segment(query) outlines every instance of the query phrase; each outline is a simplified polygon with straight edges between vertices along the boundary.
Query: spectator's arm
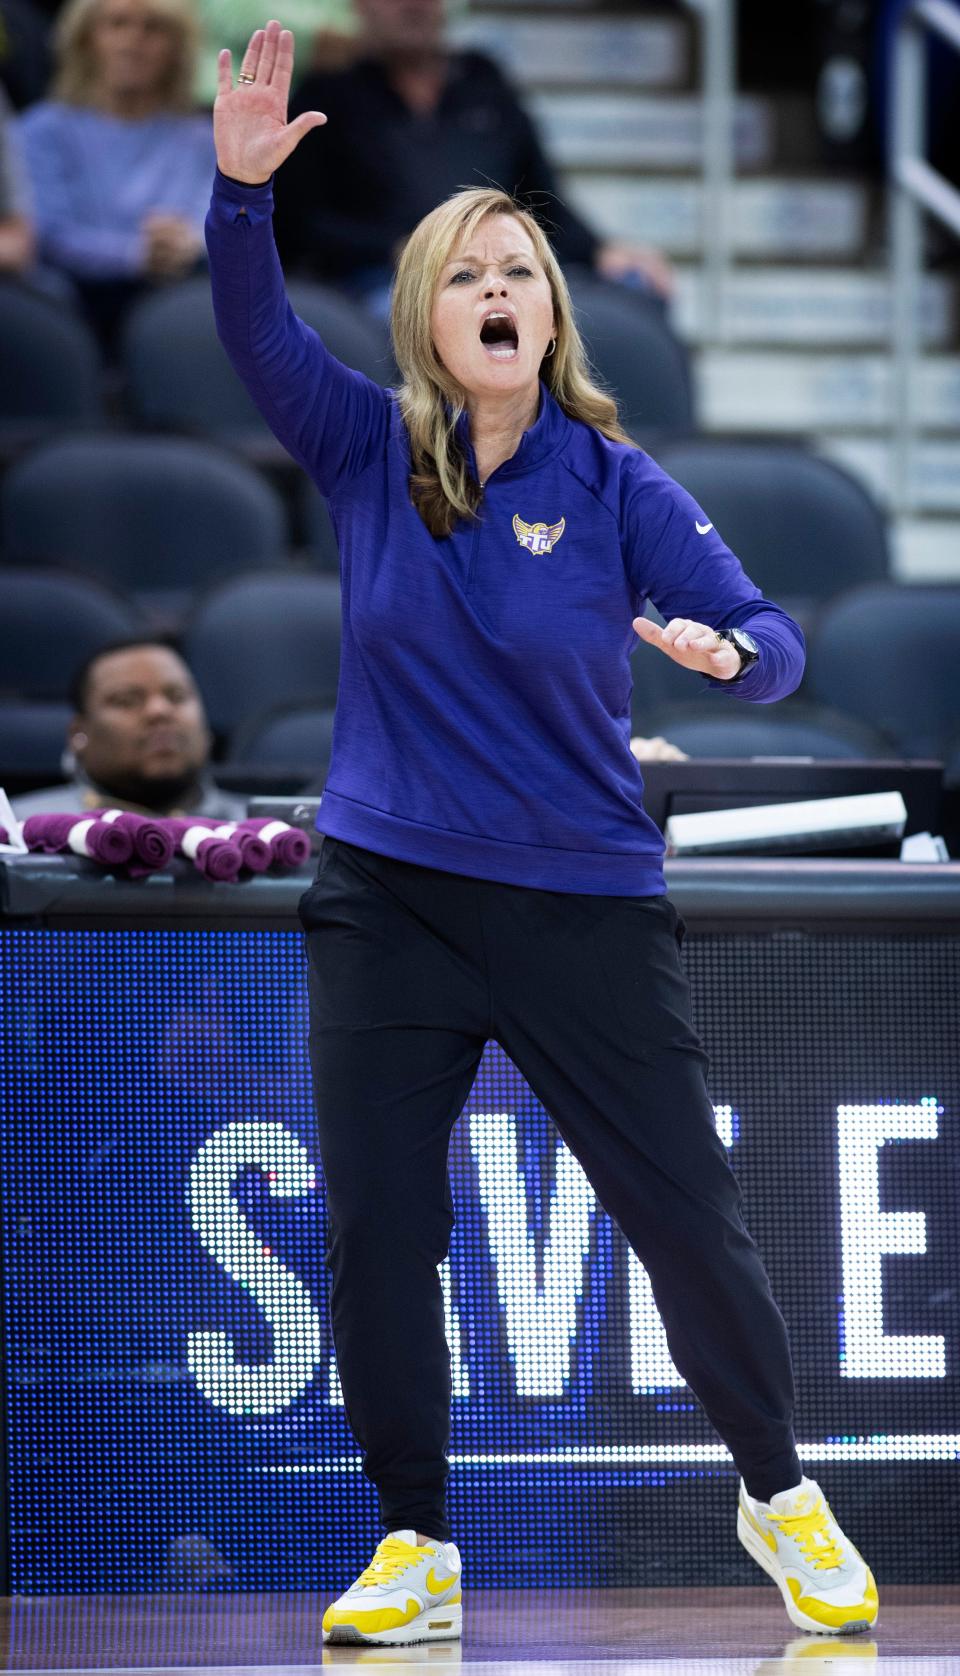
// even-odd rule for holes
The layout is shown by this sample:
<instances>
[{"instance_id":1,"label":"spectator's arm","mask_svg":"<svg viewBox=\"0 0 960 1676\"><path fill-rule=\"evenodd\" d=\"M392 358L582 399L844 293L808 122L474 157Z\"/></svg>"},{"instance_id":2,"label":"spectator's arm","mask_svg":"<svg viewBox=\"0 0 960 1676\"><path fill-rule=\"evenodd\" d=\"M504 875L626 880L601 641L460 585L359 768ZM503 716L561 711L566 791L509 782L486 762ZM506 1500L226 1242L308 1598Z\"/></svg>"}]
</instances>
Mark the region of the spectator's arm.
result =
<instances>
[{"instance_id":1,"label":"spectator's arm","mask_svg":"<svg viewBox=\"0 0 960 1676\"><path fill-rule=\"evenodd\" d=\"M0 219L0 273L23 273L33 264L36 252L36 243L32 224L27 217L15 215Z\"/></svg>"},{"instance_id":2,"label":"spectator's arm","mask_svg":"<svg viewBox=\"0 0 960 1676\"><path fill-rule=\"evenodd\" d=\"M31 266L35 257L35 238L25 171L11 119L11 108L0 86L0 273L21 273Z\"/></svg>"},{"instance_id":3,"label":"spectator's arm","mask_svg":"<svg viewBox=\"0 0 960 1676\"><path fill-rule=\"evenodd\" d=\"M17 126L24 153L34 209L39 253L50 262L80 277L135 276L143 271L146 247L143 235L107 227L92 226L80 220L71 186L65 136L57 132L41 111L23 116Z\"/></svg>"}]
</instances>

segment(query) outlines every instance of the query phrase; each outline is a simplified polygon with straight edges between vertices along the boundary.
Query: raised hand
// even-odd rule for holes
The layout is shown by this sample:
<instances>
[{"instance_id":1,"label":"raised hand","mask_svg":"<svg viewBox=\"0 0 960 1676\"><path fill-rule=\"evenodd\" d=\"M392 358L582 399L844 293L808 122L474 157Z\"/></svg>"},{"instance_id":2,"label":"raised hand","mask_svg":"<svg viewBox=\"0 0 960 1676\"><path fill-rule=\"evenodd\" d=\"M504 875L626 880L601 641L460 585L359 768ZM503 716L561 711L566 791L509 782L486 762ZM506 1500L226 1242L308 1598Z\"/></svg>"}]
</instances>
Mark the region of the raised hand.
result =
<instances>
[{"instance_id":1,"label":"raised hand","mask_svg":"<svg viewBox=\"0 0 960 1676\"><path fill-rule=\"evenodd\" d=\"M242 61L237 88L233 87L232 56L228 48L221 51L218 58L218 92L214 106L214 134L218 165L222 173L247 184L263 184L292 152L305 134L327 121L322 112L306 112L288 124L287 111L294 58L294 37L274 19L252 35Z\"/></svg>"},{"instance_id":2,"label":"raised hand","mask_svg":"<svg viewBox=\"0 0 960 1676\"><path fill-rule=\"evenodd\" d=\"M648 644L655 646L674 661L689 669L725 680L739 673L741 665L740 654L729 641L718 638L718 632L707 626L688 619L676 618L670 620L662 629L648 618L638 617L631 623L638 636Z\"/></svg>"}]
</instances>

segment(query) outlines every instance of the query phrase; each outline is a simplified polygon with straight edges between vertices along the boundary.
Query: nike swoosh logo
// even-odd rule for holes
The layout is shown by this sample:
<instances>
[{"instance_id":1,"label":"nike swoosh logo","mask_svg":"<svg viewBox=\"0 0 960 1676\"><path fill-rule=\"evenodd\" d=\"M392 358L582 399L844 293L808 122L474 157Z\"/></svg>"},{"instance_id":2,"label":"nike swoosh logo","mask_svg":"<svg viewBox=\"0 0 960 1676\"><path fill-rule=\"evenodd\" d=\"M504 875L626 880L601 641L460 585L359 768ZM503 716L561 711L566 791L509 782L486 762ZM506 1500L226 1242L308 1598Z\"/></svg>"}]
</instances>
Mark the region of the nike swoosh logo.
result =
<instances>
[{"instance_id":1,"label":"nike swoosh logo","mask_svg":"<svg viewBox=\"0 0 960 1676\"><path fill-rule=\"evenodd\" d=\"M702 526L697 520L695 526L697 531L700 535L704 535L710 531L713 527L712 523L708 523Z\"/></svg>"},{"instance_id":2,"label":"nike swoosh logo","mask_svg":"<svg viewBox=\"0 0 960 1676\"><path fill-rule=\"evenodd\" d=\"M432 1596L442 1593L457 1581L457 1575L452 1575L438 1580L432 1567L426 1578L426 1588Z\"/></svg>"}]
</instances>

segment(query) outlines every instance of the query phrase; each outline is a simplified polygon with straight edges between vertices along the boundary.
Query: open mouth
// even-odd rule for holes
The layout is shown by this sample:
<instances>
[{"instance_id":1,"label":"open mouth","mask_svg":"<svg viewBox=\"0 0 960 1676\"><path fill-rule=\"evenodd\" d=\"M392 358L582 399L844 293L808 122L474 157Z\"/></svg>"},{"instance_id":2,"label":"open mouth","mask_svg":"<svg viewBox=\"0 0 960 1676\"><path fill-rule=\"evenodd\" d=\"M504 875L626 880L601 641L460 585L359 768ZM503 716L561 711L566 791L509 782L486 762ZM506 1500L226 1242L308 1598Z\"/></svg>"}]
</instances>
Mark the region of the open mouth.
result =
<instances>
[{"instance_id":1,"label":"open mouth","mask_svg":"<svg viewBox=\"0 0 960 1676\"><path fill-rule=\"evenodd\" d=\"M518 335L516 325L511 316L501 312L489 314L483 321L480 332L480 341L487 353L493 358L500 360L512 360L518 355Z\"/></svg>"}]
</instances>

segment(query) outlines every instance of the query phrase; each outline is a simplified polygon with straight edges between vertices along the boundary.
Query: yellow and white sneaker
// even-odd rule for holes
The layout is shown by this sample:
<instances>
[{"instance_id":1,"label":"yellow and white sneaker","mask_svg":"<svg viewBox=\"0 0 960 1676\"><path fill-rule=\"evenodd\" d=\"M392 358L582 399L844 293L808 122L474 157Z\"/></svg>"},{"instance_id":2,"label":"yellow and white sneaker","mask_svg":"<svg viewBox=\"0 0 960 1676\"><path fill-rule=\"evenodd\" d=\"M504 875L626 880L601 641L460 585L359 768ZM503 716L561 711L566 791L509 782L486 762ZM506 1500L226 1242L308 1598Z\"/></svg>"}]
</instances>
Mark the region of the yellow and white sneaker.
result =
<instances>
[{"instance_id":1,"label":"yellow and white sneaker","mask_svg":"<svg viewBox=\"0 0 960 1676\"><path fill-rule=\"evenodd\" d=\"M323 1643L396 1644L459 1638L462 1632L461 1559L455 1543L432 1541L418 1547L415 1530L403 1529L389 1532L378 1546L372 1561L355 1582L325 1612L322 1623Z\"/></svg>"},{"instance_id":2,"label":"yellow and white sneaker","mask_svg":"<svg viewBox=\"0 0 960 1676\"><path fill-rule=\"evenodd\" d=\"M837 1635L853 1634L871 1628L878 1616L878 1590L870 1569L838 1525L817 1483L804 1475L798 1487L775 1495L769 1504L749 1497L741 1479L737 1531L740 1543L780 1588L789 1619L806 1632Z\"/></svg>"}]
</instances>

